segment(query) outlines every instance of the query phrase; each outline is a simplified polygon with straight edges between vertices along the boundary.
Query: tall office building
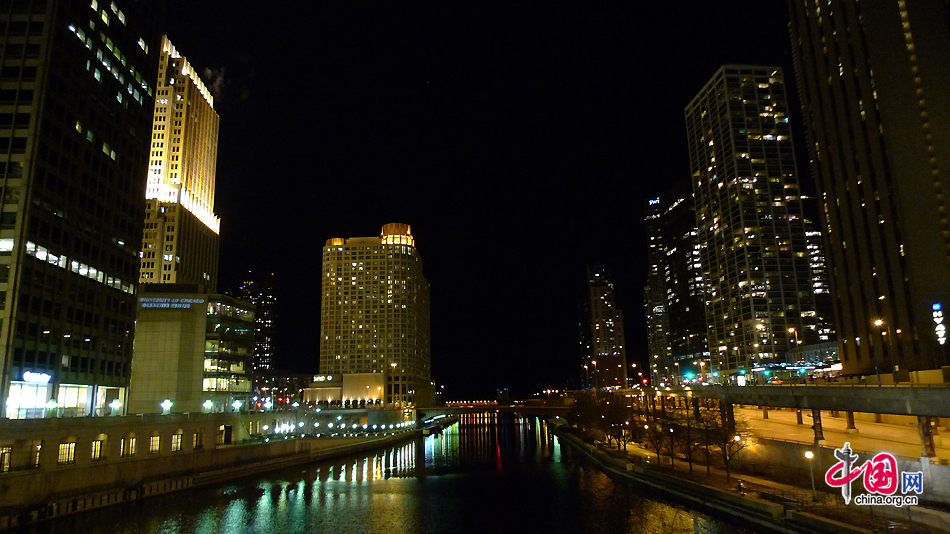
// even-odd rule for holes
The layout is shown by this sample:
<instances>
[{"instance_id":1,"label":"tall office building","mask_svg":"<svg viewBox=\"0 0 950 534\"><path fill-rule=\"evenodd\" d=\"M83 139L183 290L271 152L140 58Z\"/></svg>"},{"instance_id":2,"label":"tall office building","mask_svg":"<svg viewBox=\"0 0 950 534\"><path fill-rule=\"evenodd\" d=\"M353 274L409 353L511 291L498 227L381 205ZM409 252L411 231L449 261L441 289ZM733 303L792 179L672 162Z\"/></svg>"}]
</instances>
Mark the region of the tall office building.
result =
<instances>
[{"instance_id":1,"label":"tall office building","mask_svg":"<svg viewBox=\"0 0 950 534\"><path fill-rule=\"evenodd\" d=\"M722 382L733 377L740 381L749 373L770 363L779 363L793 347L818 341L817 323L806 236L783 75L779 67L730 65L722 66L686 108L686 122L697 225L697 237L707 294L706 317L712 370Z\"/></svg>"},{"instance_id":2,"label":"tall office building","mask_svg":"<svg viewBox=\"0 0 950 534\"><path fill-rule=\"evenodd\" d=\"M647 333L649 375L653 385L665 383L672 378L669 370L673 365L669 333L669 319L666 295L665 265L662 225L662 209L659 198L648 200L645 220L648 243L647 256L648 267L647 282L644 288L644 298Z\"/></svg>"},{"instance_id":3,"label":"tall office building","mask_svg":"<svg viewBox=\"0 0 950 534\"><path fill-rule=\"evenodd\" d=\"M241 287L241 298L255 306L256 310L255 333L255 344L253 366L253 372L263 378L262 373L267 373L274 370L274 359L276 351L277 333L277 285L273 273L266 273L262 275L256 275L249 271Z\"/></svg>"},{"instance_id":4,"label":"tall office building","mask_svg":"<svg viewBox=\"0 0 950 534\"><path fill-rule=\"evenodd\" d=\"M601 266L592 266L587 269L588 279L588 306L589 316L588 325L590 333L589 341L590 345L587 365L590 376L589 382L594 388L627 387L626 351L622 311L617 307L614 296L614 287L609 272Z\"/></svg>"},{"instance_id":5,"label":"tall office building","mask_svg":"<svg viewBox=\"0 0 950 534\"><path fill-rule=\"evenodd\" d=\"M429 284L423 274L423 265L408 224L385 224L379 237L331 238L323 249L323 295L321 309L320 372L324 374L387 373L385 403L429 405L434 401L431 373Z\"/></svg>"},{"instance_id":6,"label":"tall office building","mask_svg":"<svg viewBox=\"0 0 950 534\"><path fill-rule=\"evenodd\" d=\"M941 0L879 2L794 0L790 2L792 46L806 124L813 172L819 183L839 337L839 351L845 374L865 374L933 368L948 364L945 348L944 308L950 301L950 233L944 176L950 163L950 72L945 65L950 43L947 4Z\"/></svg>"},{"instance_id":7,"label":"tall office building","mask_svg":"<svg viewBox=\"0 0 950 534\"><path fill-rule=\"evenodd\" d=\"M647 206L648 256L649 264L648 281L645 293L648 297L646 309L648 321L651 373L658 381L704 379L709 371L705 307L706 295L690 180L682 180L667 194L649 201Z\"/></svg>"},{"instance_id":8,"label":"tall office building","mask_svg":"<svg viewBox=\"0 0 950 534\"><path fill-rule=\"evenodd\" d=\"M151 144L146 193L146 206L139 278L140 283L163 283L200 284L212 291L216 290L218 262L220 220L214 213L215 175L219 118L213 107L213 97L186 59L181 55L164 35L158 52L159 60L151 137Z\"/></svg>"},{"instance_id":9,"label":"tall office building","mask_svg":"<svg viewBox=\"0 0 950 534\"><path fill-rule=\"evenodd\" d=\"M108 405L117 400L125 403L131 362L139 240L141 236L154 84L160 38L155 24L163 17L161 2L28 0L0 3L0 34L4 46L0 74L0 174L2 190L0 213L0 404L8 418L42 417L52 410L61 415L107 414Z\"/></svg>"}]
</instances>

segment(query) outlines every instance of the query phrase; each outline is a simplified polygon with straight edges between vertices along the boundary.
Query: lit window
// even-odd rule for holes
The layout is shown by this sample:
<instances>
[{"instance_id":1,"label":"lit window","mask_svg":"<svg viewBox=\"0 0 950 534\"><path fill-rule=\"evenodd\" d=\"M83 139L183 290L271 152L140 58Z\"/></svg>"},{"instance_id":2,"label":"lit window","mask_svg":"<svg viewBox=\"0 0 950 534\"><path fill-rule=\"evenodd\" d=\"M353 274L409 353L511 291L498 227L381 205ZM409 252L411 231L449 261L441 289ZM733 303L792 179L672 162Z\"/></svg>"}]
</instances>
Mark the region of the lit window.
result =
<instances>
[{"instance_id":1,"label":"lit window","mask_svg":"<svg viewBox=\"0 0 950 534\"><path fill-rule=\"evenodd\" d=\"M4 472L8 472L10 469L10 462L12 454L12 447L0 447L0 473Z\"/></svg>"},{"instance_id":2,"label":"lit window","mask_svg":"<svg viewBox=\"0 0 950 534\"><path fill-rule=\"evenodd\" d=\"M95 461L102 459L102 440L93 440L91 447L91 459Z\"/></svg>"},{"instance_id":3,"label":"lit window","mask_svg":"<svg viewBox=\"0 0 950 534\"><path fill-rule=\"evenodd\" d=\"M74 463L75 459L75 442L71 442L67 443L60 443L58 453L58 465L66 465Z\"/></svg>"},{"instance_id":4,"label":"lit window","mask_svg":"<svg viewBox=\"0 0 950 534\"><path fill-rule=\"evenodd\" d=\"M150 436L149 447L149 454L156 454L160 452L160 435Z\"/></svg>"}]
</instances>

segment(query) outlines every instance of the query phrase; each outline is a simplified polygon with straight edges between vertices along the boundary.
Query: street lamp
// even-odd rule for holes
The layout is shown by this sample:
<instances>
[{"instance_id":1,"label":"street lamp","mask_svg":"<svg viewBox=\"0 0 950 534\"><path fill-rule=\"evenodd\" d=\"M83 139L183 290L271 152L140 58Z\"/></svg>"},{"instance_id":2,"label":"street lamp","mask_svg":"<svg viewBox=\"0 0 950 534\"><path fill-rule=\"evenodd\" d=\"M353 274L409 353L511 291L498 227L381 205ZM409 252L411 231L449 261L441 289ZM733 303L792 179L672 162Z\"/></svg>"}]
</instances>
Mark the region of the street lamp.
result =
<instances>
[{"instance_id":1,"label":"street lamp","mask_svg":"<svg viewBox=\"0 0 950 534\"><path fill-rule=\"evenodd\" d=\"M171 399L165 399L160 405L160 406L163 410L163 415L168 415L170 412L170 410L173 405L172 401L169 400Z\"/></svg>"},{"instance_id":2,"label":"street lamp","mask_svg":"<svg viewBox=\"0 0 950 534\"><path fill-rule=\"evenodd\" d=\"M817 496L815 487L813 465L812 460L815 454L809 450L805 452L805 456L809 461L809 470L811 478L811 482L813 493L813 502L817 502Z\"/></svg>"}]
</instances>

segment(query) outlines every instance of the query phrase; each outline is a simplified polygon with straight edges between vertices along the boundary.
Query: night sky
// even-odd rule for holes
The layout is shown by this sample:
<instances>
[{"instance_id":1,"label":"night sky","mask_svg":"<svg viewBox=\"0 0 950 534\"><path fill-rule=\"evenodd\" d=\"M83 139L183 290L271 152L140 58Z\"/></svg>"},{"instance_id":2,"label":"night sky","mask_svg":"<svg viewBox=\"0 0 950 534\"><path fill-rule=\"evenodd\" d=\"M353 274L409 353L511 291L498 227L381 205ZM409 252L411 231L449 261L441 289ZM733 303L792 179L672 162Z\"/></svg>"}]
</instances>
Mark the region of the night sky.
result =
<instances>
[{"instance_id":1,"label":"night sky","mask_svg":"<svg viewBox=\"0 0 950 534\"><path fill-rule=\"evenodd\" d=\"M165 33L216 93L215 107L220 117L215 211L222 217L219 291L236 291L246 270L274 272L280 284L277 367L298 372L318 371L321 251L328 237L377 236L384 222L410 223L431 289L433 379L444 385L447 399L493 398L495 388L508 387L523 397L545 388L562 388L578 374L577 306L585 291L585 264L600 261L613 271L619 306L624 309L629 361L645 361L646 343L642 294L646 273L643 204L689 176L683 109L722 63L784 65L794 121L799 120L784 2L615 2L610 5L496 2L306 2L170 0Z\"/></svg>"}]
</instances>

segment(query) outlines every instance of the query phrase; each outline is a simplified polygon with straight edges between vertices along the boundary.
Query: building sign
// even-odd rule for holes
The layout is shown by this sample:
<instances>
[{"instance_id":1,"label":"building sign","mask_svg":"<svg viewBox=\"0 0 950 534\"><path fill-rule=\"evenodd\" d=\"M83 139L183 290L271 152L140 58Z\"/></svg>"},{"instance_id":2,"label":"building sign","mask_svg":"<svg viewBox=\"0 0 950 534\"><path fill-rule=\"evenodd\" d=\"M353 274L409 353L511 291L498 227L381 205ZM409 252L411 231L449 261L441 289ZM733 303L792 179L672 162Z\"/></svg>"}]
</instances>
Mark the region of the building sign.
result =
<instances>
[{"instance_id":1,"label":"building sign","mask_svg":"<svg viewBox=\"0 0 950 534\"><path fill-rule=\"evenodd\" d=\"M45 373L41 373L29 371L24 371L22 377L23 381L26 382L41 384L48 384L51 379L51 375Z\"/></svg>"},{"instance_id":2,"label":"building sign","mask_svg":"<svg viewBox=\"0 0 950 534\"><path fill-rule=\"evenodd\" d=\"M932 306L932 313L935 326L935 331L938 341L942 345L944 345L946 341L946 328L943 322L942 303L934 303Z\"/></svg>"},{"instance_id":3,"label":"building sign","mask_svg":"<svg viewBox=\"0 0 950 534\"><path fill-rule=\"evenodd\" d=\"M825 480L830 487L840 487L846 504L852 500L852 482L863 474L863 482L866 493L854 496L855 505L878 505L909 506L918 504L918 497L923 491L923 475L921 471L913 472L899 472L896 459L891 453L879 453L861 465L857 467L858 455L852 453L849 442L846 442L843 448L835 450L834 455L840 461L826 471ZM895 495L899 489L901 494ZM911 491L914 495L908 495Z\"/></svg>"},{"instance_id":4,"label":"building sign","mask_svg":"<svg viewBox=\"0 0 950 534\"><path fill-rule=\"evenodd\" d=\"M203 308L207 301L203 298L171 297L141 297L138 299L141 308L187 309L191 309L194 305L199 305Z\"/></svg>"}]
</instances>

